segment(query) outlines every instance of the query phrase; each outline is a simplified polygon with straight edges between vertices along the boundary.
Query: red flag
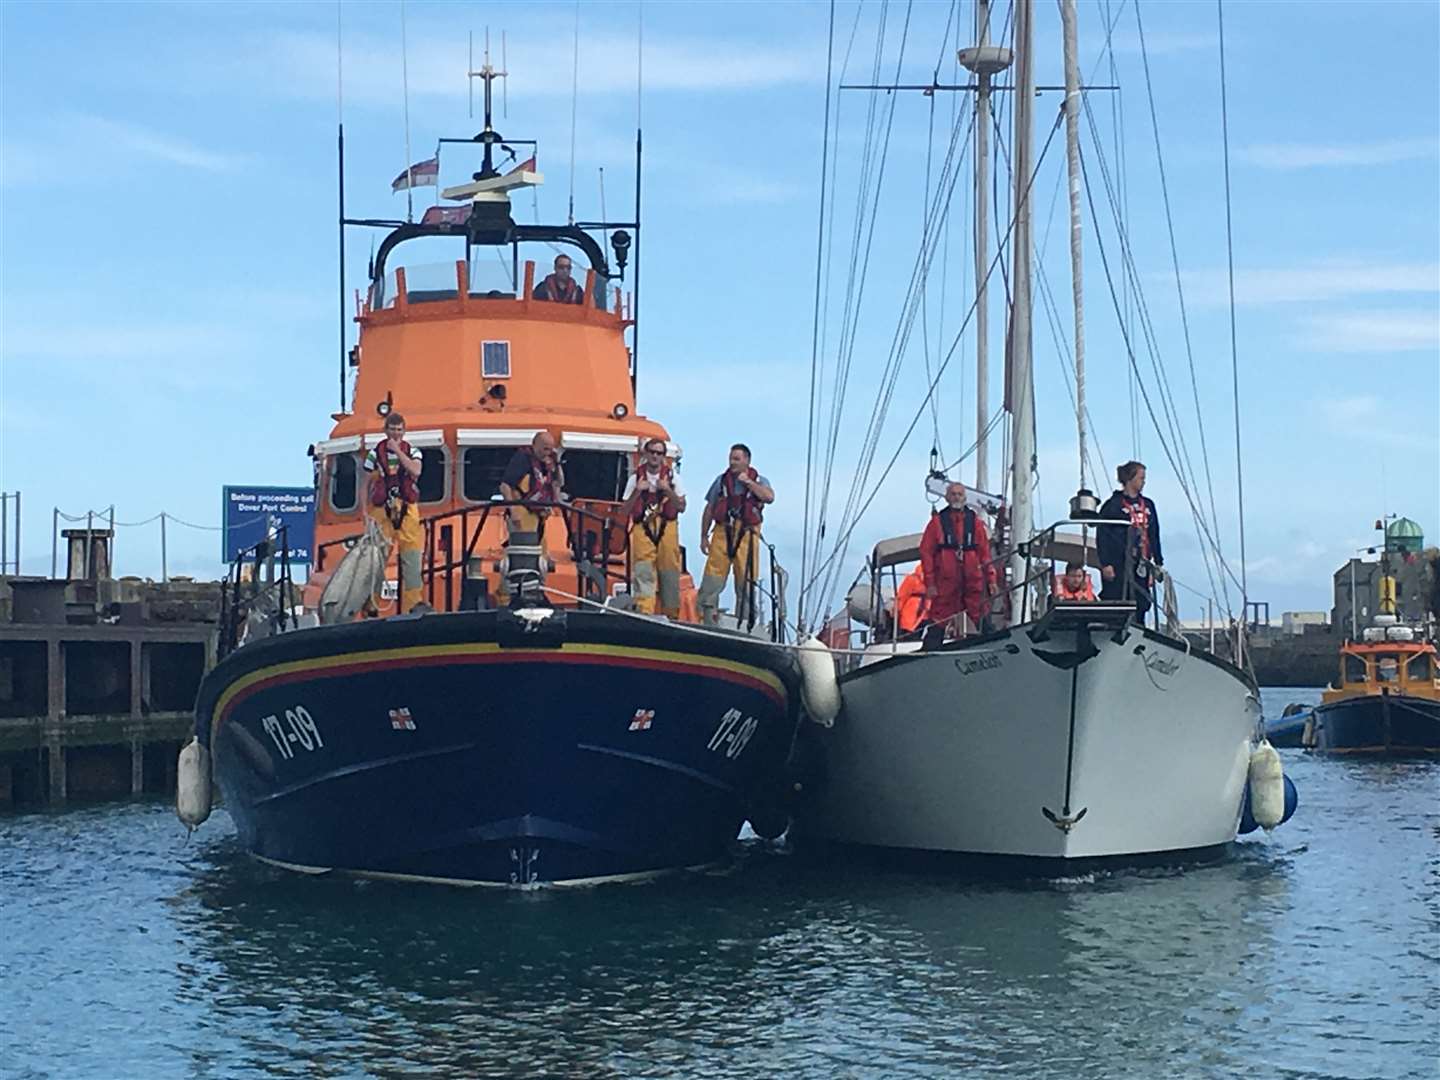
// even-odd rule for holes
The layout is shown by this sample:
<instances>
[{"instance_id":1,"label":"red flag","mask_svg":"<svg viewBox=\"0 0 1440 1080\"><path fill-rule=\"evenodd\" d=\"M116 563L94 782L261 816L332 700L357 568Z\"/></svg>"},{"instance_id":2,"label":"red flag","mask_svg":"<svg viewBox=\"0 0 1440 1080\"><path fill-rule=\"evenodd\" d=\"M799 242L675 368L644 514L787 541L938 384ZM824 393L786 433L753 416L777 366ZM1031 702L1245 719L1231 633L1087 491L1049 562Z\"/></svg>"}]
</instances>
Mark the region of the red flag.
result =
<instances>
[{"instance_id":1,"label":"red flag","mask_svg":"<svg viewBox=\"0 0 1440 1080\"><path fill-rule=\"evenodd\" d=\"M527 160L513 167L505 175L513 175L522 171L534 171L536 167L536 157L533 153Z\"/></svg>"}]
</instances>

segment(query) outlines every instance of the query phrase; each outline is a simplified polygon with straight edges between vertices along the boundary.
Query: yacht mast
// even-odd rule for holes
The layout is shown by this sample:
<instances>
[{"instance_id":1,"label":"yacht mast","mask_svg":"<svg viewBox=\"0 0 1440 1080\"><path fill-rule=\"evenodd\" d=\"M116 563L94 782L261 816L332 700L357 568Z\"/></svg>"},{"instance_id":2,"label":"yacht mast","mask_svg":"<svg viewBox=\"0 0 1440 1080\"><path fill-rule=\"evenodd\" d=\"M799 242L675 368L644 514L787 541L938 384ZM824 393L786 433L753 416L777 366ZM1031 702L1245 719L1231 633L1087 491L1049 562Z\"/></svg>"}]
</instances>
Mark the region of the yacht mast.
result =
<instances>
[{"instance_id":1,"label":"yacht mast","mask_svg":"<svg viewBox=\"0 0 1440 1080\"><path fill-rule=\"evenodd\" d=\"M1013 540L1011 554L1012 585L1023 583L1027 561L1018 553L1018 544L1029 540L1033 526L1031 495L1035 451L1032 367L1031 287L1032 237L1029 191L1033 167L1032 110L1034 91L1032 0L1015 0L1015 67L1014 128L1012 152L1015 218L1013 240L1012 305L1009 328L1006 403L1012 419L1011 504L1011 532Z\"/></svg>"},{"instance_id":2,"label":"yacht mast","mask_svg":"<svg viewBox=\"0 0 1440 1080\"><path fill-rule=\"evenodd\" d=\"M1084 311L1083 307L1081 185L1079 134L1080 84L1078 72L1076 12L1074 0L1061 0L1064 57L1066 142L1070 224L1070 249L1074 327L1074 359L1076 390L1076 416L1079 456L1079 501L1088 493L1086 479L1086 413Z\"/></svg>"},{"instance_id":3,"label":"yacht mast","mask_svg":"<svg viewBox=\"0 0 1440 1080\"><path fill-rule=\"evenodd\" d=\"M958 52L959 62L976 76L974 257L977 287L976 294L977 373L976 378L976 472L975 487L980 491L988 491L988 442L986 431L989 420L988 353L988 305L987 301L989 205L991 174L989 142L991 77L1010 66L1010 49L988 46L990 11L989 0L976 0L976 45Z\"/></svg>"}]
</instances>

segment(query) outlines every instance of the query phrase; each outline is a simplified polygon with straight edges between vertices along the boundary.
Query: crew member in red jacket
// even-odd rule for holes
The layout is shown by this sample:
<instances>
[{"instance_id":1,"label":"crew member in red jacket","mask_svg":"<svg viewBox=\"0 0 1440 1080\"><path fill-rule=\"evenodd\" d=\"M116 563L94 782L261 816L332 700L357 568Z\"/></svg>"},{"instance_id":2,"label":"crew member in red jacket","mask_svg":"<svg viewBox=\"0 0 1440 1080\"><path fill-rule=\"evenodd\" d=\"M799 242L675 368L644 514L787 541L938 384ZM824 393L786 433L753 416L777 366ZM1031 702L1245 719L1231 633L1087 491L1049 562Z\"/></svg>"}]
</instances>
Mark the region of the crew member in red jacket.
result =
<instances>
[{"instance_id":1,"label":"crew member in red jacket","mask_svg":"<svg viewBox=\"0 0 1440 1080\"><path fill-rule=\"evenodd\" d=\"M983 518L966 504L966 487L955 481L946 487L946 507L932 516L921 538L920 553L931 604L928 618L935 623L943 623L963 611L977 630L988 613L996 582L988 535Z\"/></svg>"}]
</instances>

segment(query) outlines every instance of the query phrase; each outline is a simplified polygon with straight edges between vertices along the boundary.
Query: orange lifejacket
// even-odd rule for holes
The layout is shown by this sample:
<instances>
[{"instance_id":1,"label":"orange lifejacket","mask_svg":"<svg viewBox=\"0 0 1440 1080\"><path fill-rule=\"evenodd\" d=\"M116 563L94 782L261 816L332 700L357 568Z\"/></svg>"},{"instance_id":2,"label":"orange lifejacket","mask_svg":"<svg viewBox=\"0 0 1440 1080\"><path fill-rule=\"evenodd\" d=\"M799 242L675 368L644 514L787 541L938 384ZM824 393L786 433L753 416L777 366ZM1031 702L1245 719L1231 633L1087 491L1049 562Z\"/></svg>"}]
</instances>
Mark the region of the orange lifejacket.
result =
<instances>
[{"instance_id":1,"label":"orange lifejacket","mask_svg":"<svg viewBox=\"0 0 1440 1080\"><path fill-rule=\"evenodd\" d=\"M897 589L895 602L896 624L900 633L909 633L918 628L927 617L930 605L923 566L918 566L904 578Z\"/></svg>"},{"instance_id":2,"label":"orange lifejacket","mask_svg":"<svg viewBox=\"0 0 1440 1080\"><path fill-rule=\"evenodd\" d=\"M1096 598L1090 576L1087 571L1082 588L1072 590L1066 580L1066 575L1058 574L1054 576L1053 595L1057 601L1094 601Z\"/></svg>"}]
</instances>

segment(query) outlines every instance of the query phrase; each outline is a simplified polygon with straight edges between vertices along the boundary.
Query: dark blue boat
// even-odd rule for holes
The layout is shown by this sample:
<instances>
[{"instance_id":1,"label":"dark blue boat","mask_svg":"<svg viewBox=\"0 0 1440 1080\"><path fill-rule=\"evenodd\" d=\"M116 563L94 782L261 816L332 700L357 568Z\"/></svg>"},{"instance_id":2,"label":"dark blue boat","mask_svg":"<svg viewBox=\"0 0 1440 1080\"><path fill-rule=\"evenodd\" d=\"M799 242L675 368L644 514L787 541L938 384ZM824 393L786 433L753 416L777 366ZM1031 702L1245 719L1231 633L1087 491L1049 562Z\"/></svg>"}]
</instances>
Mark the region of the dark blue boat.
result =
<instances>
[{"instance_id":1,"label":"dark blue boat","mask_svg":"<svg viewBox=\"0 0 1440 1080\"><path fill-rule=\"evenodd\" d=\"M263 860L305 872L336 871L443 882L518 885L618 879L722 860L745 818L774 814L798 716L799 676L788 653L762 640L603 612L539 608L428 614L293 631L245 645L209 673L198 696L197 731L244 847Z\"/></svg>"},{"instance_id":2,"label":"dark blue boat","mask_svg":"<svg viewBox=\"0 0 1440 1080\"><path fill-rule=\"evenodd\" d=\"M1440 753L1440 701L1383 691L1377 693L1341 699L1316 707L1308 744L1319 750L1334 752L1367 752L1398 755Z\"/></svg>"}]
</instances>

